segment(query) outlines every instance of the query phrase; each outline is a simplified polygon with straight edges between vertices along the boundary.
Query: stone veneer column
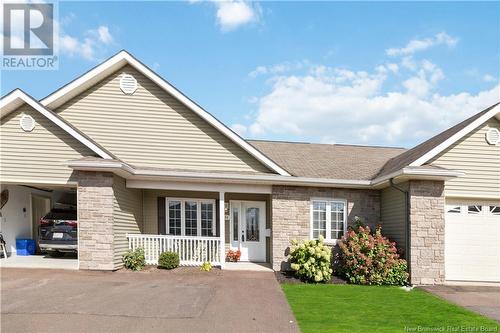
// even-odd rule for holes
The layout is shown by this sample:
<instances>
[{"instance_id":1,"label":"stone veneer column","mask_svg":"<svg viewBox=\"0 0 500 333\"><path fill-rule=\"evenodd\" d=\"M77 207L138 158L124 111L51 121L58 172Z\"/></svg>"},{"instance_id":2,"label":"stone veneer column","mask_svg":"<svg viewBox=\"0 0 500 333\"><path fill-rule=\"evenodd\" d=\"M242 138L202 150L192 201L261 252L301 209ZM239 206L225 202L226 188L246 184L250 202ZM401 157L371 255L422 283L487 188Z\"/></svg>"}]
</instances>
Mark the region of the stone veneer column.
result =
<instances>
[{"instance_id":1,"label":"stone veneer column","mask_svg":"<svg viewBox=\"0 0 500 333\"><path fill-rule=\"evenodd\" d=\"M310 238L310 210L311 198L324 198L343 199L347 201L347 218L348 224L352 224L355 215L363 218L368 225L373 228L380 221L380 193L376 190L365 190L334 188L287 186L273 186L272 193L272 232L271 247L272 251L271 258L274 270L286 270L290 268L287 262L288 250L292 239L302 240Z\"/></svg>"},{"instance_id":2,"label":"stone veneer column","mask_svg":"<svg viewBox=\"0 0 500 333\"><path fill-rule=\"evenodd\" d=\"M409 186L410 200L411 246L411 269L412 273L411 280L411 284L443 284L445 276L444 267L445 217L444 208L445 202L443 181L418 180L410 182Z\"/></svg>"},{"instance_id":3,"label":"stone veneer column","mask_svg":"<svg viewBox=\"0 0 500 333\"><path fill-rule=\"evenodd\" d=\"M78 230L79 238L79 265L80 269L96 270L114 270L113 259L113 173L79 171L76 175L78 182L78 210L79 226Z\"/></svg>"}]
</instances>

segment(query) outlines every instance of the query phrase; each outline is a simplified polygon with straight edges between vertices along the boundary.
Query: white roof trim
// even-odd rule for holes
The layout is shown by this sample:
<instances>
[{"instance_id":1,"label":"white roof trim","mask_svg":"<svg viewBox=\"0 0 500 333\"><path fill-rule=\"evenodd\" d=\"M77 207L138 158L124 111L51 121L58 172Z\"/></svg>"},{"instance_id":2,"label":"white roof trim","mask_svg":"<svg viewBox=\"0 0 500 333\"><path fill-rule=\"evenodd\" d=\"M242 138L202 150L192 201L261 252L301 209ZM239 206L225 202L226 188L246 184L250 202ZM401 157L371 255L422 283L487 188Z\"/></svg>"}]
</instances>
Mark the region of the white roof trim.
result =
<instances>
[{"instance_id":1,"label":"white roof trim","mask_svg":"<svg viewBox=\"0 0 500 333\"><path fill-rule=\"evenodd\" d=\"M413 162L408 165L411 166L420 166L426 163L440 153L462 138L466 135L485 122L494 116L500 113L500 105L497 105L486 113L443 142Z\"/></svg>"},{"instance_id":2,"label":"white roof trim","mask_svg":"<svg viewBox=\"0 0 500 333\"><path fill-rule=\"evenodd\" d=\"M66 162L68 166L76 170L91 171L104 171L113 172L127 179L152 180L165 180L189 182L191 181L202 182L217 182L232 183L282 185L343 187L354 188L366 188L370 187L371 182L367 180L326 179L322 178L314 178L285 176L273 174L249 174L215 173L190 171L156 170L135 168L121 161L100 161L74 160Z\"/></svg>"},{"instance_id":3,"label":"white roof trim","mask_svg":"<svg viewBox=\"0 0 500 333\"><path fill-rule=\"evenodd\" d=\"M382 185L387 182L392 178L397 179L397 178L408 179L438 179L445 180L466 175L462 171L443 169L430 169L415 167L406 167L404 168L389 174L372 180L371 184L376 187Z\"/></svg>"},{"instance_id":4,"label":"white roof trim","mask_svg":"<svg viewBox=\"0 0 500 333\"><path fill-rule=\"evenodd\" d=\"M73 128L49 111L39 103L20 89L17 89L0 100L0 108L2 111L2 117L25 103L29 105L34 109L43 115L70 135L104 159L112 159L112 157L92 142L73 129Z\"/></svg>"},{"instance_id":5,"label":"white roof trim","mask_svg":"<svg viewBox=\"0 0 500 333\"><path fill-rule=\"evenodd\" d=\"M42 100L41 103L45 106L53 108L60 105L70 98L75 96L82 90L86 89L99 80L121 67L127 63L132 66L182 103L221 132L227 137L238 145L248 153L272 170L283 176L290 176L290 174L223 124L213 116L198 105L174 87L135 58L126 51L122 51L117 54L80 77Z\"/></svg>"},{"instance_id":6,"label":"white roof trim","mask_svg":"<svg viewBox=\"0 0 500 333\"><path fill-rule=\"evenodd\" d=\"M407 167L397 171L389 175L372 180L328 179L322 178L294 177L277 175L251 174L214 173L190 171L161 170L145 169L135 168L121 161L114 160L110 161L75 160L66 162L68 166L76 170L93 171L104 171L113 172L126 179L135 180L173 181L188 182L215 182L253 184L282 185L307 186L333 187L354 188L377 188L385 184L391 178L406 180L411 179L430 179L445 180L456 177L463 176L463 172L454 170Z\"/></svg>"}]
</instances>

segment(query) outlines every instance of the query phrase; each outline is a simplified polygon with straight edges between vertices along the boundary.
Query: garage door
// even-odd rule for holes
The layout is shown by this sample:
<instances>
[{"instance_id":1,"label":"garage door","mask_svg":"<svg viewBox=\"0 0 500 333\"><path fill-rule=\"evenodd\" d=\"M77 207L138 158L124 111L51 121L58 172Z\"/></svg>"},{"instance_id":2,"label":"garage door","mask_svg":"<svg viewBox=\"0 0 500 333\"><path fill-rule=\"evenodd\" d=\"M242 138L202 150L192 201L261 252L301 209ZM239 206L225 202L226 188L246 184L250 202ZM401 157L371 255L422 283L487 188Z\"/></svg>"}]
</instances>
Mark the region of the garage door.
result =
<instances>
[{"instance_id":1,"label":"garage door","mask_svg":"<svg viewBox=\"0 0 500 333\"><path fill-rule=\"evenodd\" d=\"M460 201L452 200L447 200L446 209L445 242L445 275L447 280L468 281L500 282L500 201L488 202L465 200Z\"/></svg>"}]
</instances>

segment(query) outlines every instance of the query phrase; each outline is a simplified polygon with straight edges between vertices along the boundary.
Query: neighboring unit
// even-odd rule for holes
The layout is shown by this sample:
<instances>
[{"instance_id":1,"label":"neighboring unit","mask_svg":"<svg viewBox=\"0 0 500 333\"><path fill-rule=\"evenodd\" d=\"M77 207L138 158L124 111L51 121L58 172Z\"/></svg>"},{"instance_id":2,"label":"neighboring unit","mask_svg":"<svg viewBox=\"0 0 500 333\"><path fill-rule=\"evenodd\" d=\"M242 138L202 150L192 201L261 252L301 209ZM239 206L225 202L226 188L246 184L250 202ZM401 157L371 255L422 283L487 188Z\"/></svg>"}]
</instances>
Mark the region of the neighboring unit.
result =
<instances>
[{"instance_id":1,"label":"neighboring unit","mask_svg":"<svg viewBox=\"0 0 500 333\"><path fill-rule=\"evenodd\" d=\"M1 212L0 227L12 254L16 238L36 238L39 220L57 205L77 210L79 269L116 270L122 266L121 257L128 248L144 247L148 264L156 263L160 252L169 250L178 252L183 265L198 265L207 260L223 268L227 250L241 250L241 261L268 262L275 270L288 269L287 250L292 239L316 238L322 234L332 246L342 237L355 218L360 216L371 228L381 223L384 233L397 243L411 266L411 282L415 284L441 284L447 281L500 282L500 106L495 105L409 150L398 148L244 140L128 53L122 51L39 102L18 89L1 98L1 144L0 181L9 198Z\"/></svg>"}]
</instances>

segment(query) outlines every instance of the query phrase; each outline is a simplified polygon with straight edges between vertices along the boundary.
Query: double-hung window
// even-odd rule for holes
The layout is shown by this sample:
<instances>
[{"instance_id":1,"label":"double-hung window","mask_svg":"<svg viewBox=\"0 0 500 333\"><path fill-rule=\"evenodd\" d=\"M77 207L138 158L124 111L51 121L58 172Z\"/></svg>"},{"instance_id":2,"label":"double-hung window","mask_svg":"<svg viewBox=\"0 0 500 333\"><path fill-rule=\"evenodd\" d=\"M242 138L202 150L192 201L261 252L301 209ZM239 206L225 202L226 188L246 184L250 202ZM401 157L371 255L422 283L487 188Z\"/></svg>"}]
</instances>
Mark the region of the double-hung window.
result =
<instances>
[{"instance_id":1,"label":"double-hung window","mask_svg":"<svg viewBox=\"0 0 500 333\"><path fill-rule=\"evenodd\" d=\"M216 223L215 200L166 198L166 208L167 213L166 224L166 228L167 234L173 235L192 236L207 236L209 237L216 236Z\"/></svg>"},{"instance_id":2,"label":"double-hung window","mask_svg":"<svg viewBox=\"0 0 500 333\"><path fill-rule=\"evenodd\" d=\"M313 199L311 202L311 238L316 239L321 235L326 239L324 240L334 242L342 237L346 231L347 227L346 219L347 217L347 206L345 200L331 199Z\"/></svg>"}]
</instances>

